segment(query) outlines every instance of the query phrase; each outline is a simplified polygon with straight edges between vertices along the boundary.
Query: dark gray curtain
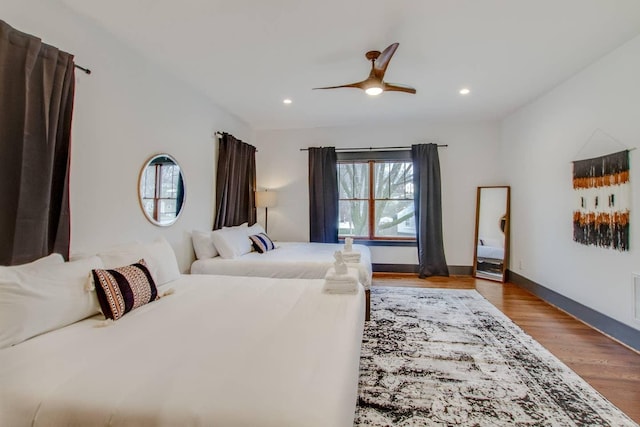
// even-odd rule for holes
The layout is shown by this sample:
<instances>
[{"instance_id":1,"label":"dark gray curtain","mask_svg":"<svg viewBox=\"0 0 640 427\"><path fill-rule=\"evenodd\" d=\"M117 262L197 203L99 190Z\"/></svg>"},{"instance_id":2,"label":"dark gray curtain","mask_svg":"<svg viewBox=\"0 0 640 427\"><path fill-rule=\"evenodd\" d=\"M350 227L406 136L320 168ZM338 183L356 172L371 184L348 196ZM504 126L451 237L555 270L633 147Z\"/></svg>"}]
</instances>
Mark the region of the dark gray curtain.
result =
<instances>
[{"instance_id":1,"label":"dark gray curtain","mask_svg":"<svg viewBox=\"0 0 640 427\"><path fill-rule=\"evenodd\" d=\"M216 180L216 212L213 230L228 226L235 226L247 222L252 226L256 221L255 197L256 181L255 147L236 139L231 134L223 133L219 141L219 147Z\"/></svg>"},{"instance_id":2,"label":"dark gray curtain","mask_svg":"<svg viewBox=\"0 0 640 427\"><path fill-rule=\"evenodd\" d=\"M0 265L19 264L56 252L68 258L70 235L69 190L70 137L75 82L73 56L43 43L37 38L16 30L0 20L0 194L2 199L0 211Z\"/></svg>"},{"instance_id":3,"label":"dark gray curtain","mask_svg":"<svg viewBox=\"0 0 640 427\"><path fill-rule=\"evenodd\" d=\"M416 230L418 247L419 269L418 273L421 278L429 276L448 276L449 274L444 252L442 225L441 190L440 169L437 144L412 145L411 149L413 168L414 198Z\"/></svg>"},{"instance_id":4,"label":"dark gray curtain","mask_svg":"<svg viewBox=\"0 0 640 427\"><path fill-rule=\"evenodd\" d=\"M338 193L337 170L337 159L335 147L325 147L317 148L309 148L309 182L310 242L338 243Z\"/></svg>"}]
</instances>

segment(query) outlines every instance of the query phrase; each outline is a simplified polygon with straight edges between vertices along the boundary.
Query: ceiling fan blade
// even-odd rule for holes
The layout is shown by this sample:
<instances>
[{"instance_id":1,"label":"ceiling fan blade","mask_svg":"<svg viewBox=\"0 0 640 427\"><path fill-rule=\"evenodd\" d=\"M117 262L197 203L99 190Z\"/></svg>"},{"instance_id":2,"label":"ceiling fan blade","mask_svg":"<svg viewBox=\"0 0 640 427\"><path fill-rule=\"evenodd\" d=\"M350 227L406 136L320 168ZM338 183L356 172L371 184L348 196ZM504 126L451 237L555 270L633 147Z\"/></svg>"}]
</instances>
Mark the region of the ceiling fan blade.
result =
<instances>
[{"instance_id":1,"label":"ceiling fan blade","mask_svg":"<svg viewBox=\"0 0 640 427\"><path fill-rule=\"evenodd\" d=\"M408 86L395 84L384 83L383 91L396 91L409 93L414 94L416 94L416 89Z\"/></svg>"},{"instance_id":2,"label":"ceiling fan blade","mask_svg":"<svg viewBox=\"0 0 640 427\"><path fill-rule=\"evenodd\" d=\"M348 84L335 86L325 87L313 88L313 90L333 89L340 88L355 88L364 89L364 83L367 81L362 81L360 82L352 83Z\"/></svg>"},{"instance_id":3,"label":"ceiling fan blade","mask_svg":"<svg viewBox=\"0 0 640 427\"><path fill-rule=\"evenodd\" d=\"M393 43L386 48L375 60L373 64L372 73L377 77L382 80L386 71L388 65L391 59L398 47L400 43Z\"/></svg>"}]
</instances>

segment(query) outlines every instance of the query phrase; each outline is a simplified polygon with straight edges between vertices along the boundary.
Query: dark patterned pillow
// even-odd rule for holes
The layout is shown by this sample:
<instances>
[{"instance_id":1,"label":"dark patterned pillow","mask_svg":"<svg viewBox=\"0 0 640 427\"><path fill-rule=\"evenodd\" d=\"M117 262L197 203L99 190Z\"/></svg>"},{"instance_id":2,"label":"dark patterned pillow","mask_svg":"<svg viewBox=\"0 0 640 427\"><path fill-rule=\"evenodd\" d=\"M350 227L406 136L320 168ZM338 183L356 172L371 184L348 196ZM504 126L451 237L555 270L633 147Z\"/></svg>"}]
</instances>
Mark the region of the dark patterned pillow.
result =
<instances>
[{"instance_id":1,"label":"dark patterned pillow","mask_svg":"<svg viewBox=\"0 0 640 427\"><path fill-rule=\"evenodd\" d=\"M158 292L154 281L144 260L140 260L139 262L128 266L105 270L96 268L92 271L96 292L102 311L106 318L117 320L127 313L154 300L158 299Z\"/></svg>"},{"instance_id":2,"label":"dark patterned pillow","mask_svg":"<svg viewBox=\"0 0 640 427\"><path fill-rule=\"evenodd\" d=\"M249 236L250 239L255 250L260 253L264 253L270 250L275 249L275 246L272 240L264 233L260 233L258 234Z\"/></svg>"}]
</instances>

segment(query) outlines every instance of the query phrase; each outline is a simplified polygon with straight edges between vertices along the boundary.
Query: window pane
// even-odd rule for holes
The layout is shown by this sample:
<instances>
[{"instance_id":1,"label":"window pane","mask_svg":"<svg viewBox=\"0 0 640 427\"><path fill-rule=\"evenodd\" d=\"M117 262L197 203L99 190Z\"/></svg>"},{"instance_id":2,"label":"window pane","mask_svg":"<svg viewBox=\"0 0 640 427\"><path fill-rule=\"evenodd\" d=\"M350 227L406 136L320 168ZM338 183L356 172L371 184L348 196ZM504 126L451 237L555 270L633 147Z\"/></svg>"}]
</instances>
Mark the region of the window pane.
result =
<instances>
[{"instance_id":1,"label":"window pane","mask_svg":"<svg viewBox=\"0 0 640 427\"><path fill-rule=\"evenodd\" d=\"M412 166L412 162L379 162L375 164L375 199L413 199Z\"/></svg>"},{"instance_id":2,"label":"window pane","mask_svg":"<svg viewBox=\"0 0 640 427\"><path fill-rule=\"evenodd\" d=\"M338 163L339 195L339 199L367 199L369 191L369 184L368 163Z\"/></svg>"},{"instance_id":3,"label":"window pane","mask_svg":"<svg viewBox=\"0 0 640 427\"><path fill-rule=\"evenodd\" d=\"M368 202L364 201L339 201L339 236L368 236L368 225L369 221L368 214Z\"/></svg>"},{"instance_id":4,"label":"window pane","mask_svg":"<svg viewBox=\"0 0 640 427\"><path fill-rule=\"evenodd\" d=\"M348 183L352 182L348 177L348 173L349 173L348 169L352 168L353 164L338 163L337 167L338 175L338 185L339 193L338 198L341 199L350 198L347 196L348 192L347 190L349 187Z\"/></svg>"},{"instance_id":5,"label":"window pane","mask_svg":"<svg viewBox=\"0 0 640 427\"><path fill-rule=\"evenodd\" d=\"M141 182L141 193L143 196L143 198L154 198L155 194L155 174L156 170L154 166L152 166L145 168Z\"/></svg>"},{"instance_id":6,"label":"window pane","mask_svg":"<svg viewBox=\"0 0 640 427\"><path fill-rule=\"evenodd\" d=\"M154 207L154 200L152 199L143 199L142 203L144 211L147 212L148 216L153 219Z\"/></svg>"},{"instance_id":7,"label":"window pane","mask_svg":"<svg viewBox=\"0 0 640 427\"><path fill-rule=\"evenodd\" d=\"M390 170L390 163L384 162L376 162L375 165L374 179L375 185L375 198L380 199L388 199L390 194L389 182Z\"/></svg>"},{"instance_id":8,"label":"window pane","mask_svg":"<svg viewBox=\"0 0 640 427\"><path fill-rule=\"evenodd\" d=\"M400 162L392 164L390 178L391 183L390 186L390 198L395 199L413 199L413 193L412 170L412 164L408 162Z\"/></svg>"},{"instance_id":9,"label":"window pane","mask_svg":"<svg viewBox=\"0 0 640 427\"><path fill-rule=\"evenodd\" d=\"M407 237L416 238L414 211L414 205L413 201L375 201L376 216L375 237Z\"/></svg>"},{"instance_id":10,"label":"window pane","mask_svg":"<svg viewBox=\"0 0 640 427\"><path fill-rule=\"evenodd\" d=\"M160 209L158 221L161 223L167 223L173 221L176 217L176 209L177 205L175 199L163 199L159 201L159 211Z\"/></svg>"},{"instance_id":11,"label":"window pane","mask_svg":"<svg viewBox=\"0 0 640 427\"><path fill-rule=\"evenodd\" d=\"M179 167L176 165L169 165L165 164L161 166L161 185L160 198L177 198L177 185L179 173Z\"/></svg>"}]
</instances>

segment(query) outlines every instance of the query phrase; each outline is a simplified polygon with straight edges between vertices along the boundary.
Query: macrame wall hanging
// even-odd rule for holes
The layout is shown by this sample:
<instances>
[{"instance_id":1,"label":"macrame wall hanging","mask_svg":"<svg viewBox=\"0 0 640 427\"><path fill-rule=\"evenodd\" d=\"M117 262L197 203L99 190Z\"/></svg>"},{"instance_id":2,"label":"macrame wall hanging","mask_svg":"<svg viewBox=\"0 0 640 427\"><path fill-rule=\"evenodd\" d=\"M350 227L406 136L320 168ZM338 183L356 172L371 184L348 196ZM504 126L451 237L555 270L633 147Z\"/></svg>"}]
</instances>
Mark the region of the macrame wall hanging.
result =
<instances>
[{"instance_id":1,"label":"macrame wall hanging","mask_svg":"<svg viewBox=\"0 0 640 427\"><path fill-rule=\"evenodd\" d=\"M630 201L631 191L629 177L629 149L615 153L573 162L573 185L576 203L573 214L573 241L586 245L593 245L625 251L629 251L629 231Z\"/></svg>"}]
</instances>

